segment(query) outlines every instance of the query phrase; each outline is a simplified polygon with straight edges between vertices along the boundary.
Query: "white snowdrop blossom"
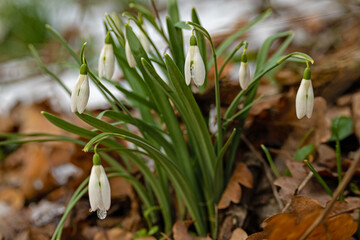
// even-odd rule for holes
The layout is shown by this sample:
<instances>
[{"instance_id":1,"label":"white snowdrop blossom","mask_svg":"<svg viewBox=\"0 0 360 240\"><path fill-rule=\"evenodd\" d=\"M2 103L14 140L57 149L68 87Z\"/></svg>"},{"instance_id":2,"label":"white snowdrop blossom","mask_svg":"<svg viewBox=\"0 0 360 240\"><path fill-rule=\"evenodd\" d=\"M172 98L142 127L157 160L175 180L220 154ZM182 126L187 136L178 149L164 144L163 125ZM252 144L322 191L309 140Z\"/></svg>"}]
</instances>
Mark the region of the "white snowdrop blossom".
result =
<instances>
[{"instance_id":1,"label":"white snowdrop blossom","mask_svg":"<svg viewBox=\"0 0 360 240\"><path fill-rule=\"evenodd\" d=\"M99 77L102 78L104 75L107 79L111 79L114 73L115 61L113 50L113 46L111 42L111 38L109 33L108 33L105 39L105 43L101 51L98 64Z\"/></svg>"},{"instance_id":2,"label":"white snowdrop blossom","mask_svg":"<svg viewBox=\"0 0 360 240\"><path fill-rule=\"evenodd\" d=\"M310 80L311 73L309 68L306 68L304 72L304 76L302 80L296 96L296 114L298 119L299 119L303 118L306 114L307 118L311 118L313 110L314 104L314 94L311 79Z\"/></svg>"},{"instance_id":3,"label":"white snowdrop blossom","mask_svg":"<svg viewBox=\"0 0 360 240\"><path fill-rule=\"evenodd\" d=\"M250 71L247 60L247 56L246 56L245 52L244 52L241 58L241 60L239 72L239 82L242 89L245 90L247 89L251 81L250 78Z\"/></svg>"},{"instance_id":4,"label":"white snowdrop blossom","mask_svg":"<svg viewBox=\"0 0 360 240\"><path fill-rule=\"evenodd\" d=\"M87 66L86 64L82 64L80 68L80 74L74 87L71 96L71 110L72 112L76 112L83 113L85 109L88 102L89 96L89 84L87 72Z\"/></svg>"},{"instance_id":5,"label":"white snowdrop blossom","mask_svg":"<svg viewBox=\"0 0 360 240\"><path fill-rule=\"evenodd\" d=\"M134 68L136 66L136 62L129 45L128 40L126 40L125 47L125 51L127 60L130 67Z\"/></svg>"},{"instance_id":6,"label":"white snowdrop blossom","mask_svg":"<svg viewBox=\"0 0 360 240\"><path fill-rule=\"evenodd\" d=\"M140 41L142 46L146 52L149 52L150 50L150 44L148 39L142 31L140 31L139 35L139 39Z\"/></svg>"},{"instance_id":7,"label":"white snowdrop blossom","mask_svg":"<svg viewBox=\"0 0 360 240\"><path fill-rule=\"evenodd\" d=\"M184 70L185 74L185 80L187 85L189 85L192 79L196 86L200 86L204 84L206 72L205 71L205 65L202 58L198 47L197 44L195 36L191 36L190 41L190 46L186 57Z\"/></svg>"},{"instance_id":8,"label":"white snowdrop blossom","mask_svg":"<svg viewBox=\"0 0 360 240\"><path fill-rule=\"evenodd\" d=\"M97 215L99 219L106 219L107 211L110 207L111 203L111 191L109 182L106 174L102 165L101 166L101 161L99 155L95 152L93 159L93 165L90 176L89 180L88 189L89 199L91 208L90 209L91 212L97 211Z\"/></svg>"}]
</instances>

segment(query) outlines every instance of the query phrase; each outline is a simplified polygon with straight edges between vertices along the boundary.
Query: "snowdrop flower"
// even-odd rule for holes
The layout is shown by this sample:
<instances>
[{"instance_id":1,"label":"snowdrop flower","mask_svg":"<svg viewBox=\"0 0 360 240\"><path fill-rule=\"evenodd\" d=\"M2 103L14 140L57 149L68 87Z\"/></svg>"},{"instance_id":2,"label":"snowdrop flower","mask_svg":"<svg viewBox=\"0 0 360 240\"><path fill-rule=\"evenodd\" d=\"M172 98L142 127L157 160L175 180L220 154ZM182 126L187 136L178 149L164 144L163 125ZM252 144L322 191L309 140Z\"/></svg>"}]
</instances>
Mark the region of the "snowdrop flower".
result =
<instances>
[{"instance_id":1,"label":"snowdrop flower","mask_svg":"<svg viewBox=\"0 0 360 240\"><path fill-rule=\"evenodd\" d=\"M206 72L205 71L205 66L198 47L196 39L194 35L192 35L190 39L190 45L185 62L185 69L184 67L185 75L185 80L187 85L189 85L191 81L192 80L193 80L196 86L200 86L204 84Z\"/></svg>"},{"instance_id":2,"label":"snowdrop flower","mask_svg":"<svg viewBox=\"0 0 360 240\"><path fill-rule=\"evenodd\" d=\"M90 211L92 212L97 211L97 215L99 219L106 219L107 211L110 207L111 201L111 192L109 182L106 174L102 165L101 164L101 160L99 155L95 152L93 159L93 166L91 170L88 187L88 191L90 204L91 208Z\"/></svg>"},{"instance_id":3,"label":"snowdrop flower","mask_svg":"<svg viewBox=\"0 0 360 240\"><path fill-rule=\"evenodd\" d=\"M136 66L136 62L134 57L132 53L129 45L128 40L126 40L125 47L125 51L127 60L130 67L134 68Z\"/></svg>"},{"instance_id":4,"label":"snowdrop flower","mask_svg":"<svg viewBox=\"0 0 360 240\"><path fill-rule=\"evenodd\" d=\"M99 77L101 78L104 76L108 79L112 78L114 72L115 62L113 50L113 46L112 46L110 33L108 32L106 37L104 46L101 51L98 64Z\"/></svg>"},{"instance_id":5,"label":"snowdrop flower","mask_svg":"<svg viewBox=\"0 0 360 240\"><path fill-rule=\"evenodd\" d=\"M146 52L149 52L150 50L150 45L149 41L145 35L141 30L139 34L139 39L140 41L142 46Z\"/></svg>"},{"instance_id":6,"label":"snowdrop flower","mask_svg":"<svg viewBox=\"0 0 360 240\"><path fill-rule=\"evenodd\" d=\"M241 61L239 73L239 79L240 85L243 90L246 90L248 87L251 81L250 78L250 70L248 66L247 57L245 52L244 52L241 58Z\"/></svg>"},{"instance_id":7,"label":"snowdrop flower","mask_svg":"<svg viewBox=\"0 0 360 240\"><path fill-rule=\"evenodd\" d=\"M310 80L311 76L310 68L307 67L304 72L304 75L297 93L296 98L296 114L298 119L299 119L303 118L306 114L307 118L311 118L314 104L314 96L312 84L311 79Z\"/></svg>"},{"instance_id":8,"label":"snowdrop flower","mask_svg":"<svg viewBox=\"0 0 360 240\"><path fill-rule=\"evenodd\" d=\"M74 87L71 96L71 111L74 112L78 111L81 115L85 109L89 98L89 84L87 72L87 66L86 64L82 64L80 68L80 74Z\"/></svg>"}]
</instances>

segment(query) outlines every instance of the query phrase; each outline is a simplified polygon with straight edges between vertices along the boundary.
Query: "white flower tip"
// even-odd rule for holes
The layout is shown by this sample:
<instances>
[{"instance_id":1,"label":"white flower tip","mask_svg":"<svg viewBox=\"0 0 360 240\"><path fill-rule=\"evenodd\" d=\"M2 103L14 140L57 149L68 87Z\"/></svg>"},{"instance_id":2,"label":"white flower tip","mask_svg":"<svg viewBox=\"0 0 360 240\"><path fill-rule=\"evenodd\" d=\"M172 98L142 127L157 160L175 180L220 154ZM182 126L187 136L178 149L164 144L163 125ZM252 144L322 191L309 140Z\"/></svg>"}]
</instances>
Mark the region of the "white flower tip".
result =
<instances>
[{"instance_id":1,"label":"white flower tip","mask_svg":"<svg viewBox=\"0 0 360 240\"><path fill-rule=\"evenodd\" d=\"M136 66L136 62L134 57L131 51L128 41L126 39L125 47L125 51L127 60L130 67L134 68Z\"/></svg>"},{"instance_id":2,"label":"white flower tip","mask_svg":"<svg viewBox=\"0 0 360 240\"><path fill-rule=\"evenodd\" d=\"M79 113L83 113L85 109L88 102L89 96L89 87L88 76L86 75L80 74L71 94L71 111L74 112L78 111Z\"/></svg>"},{"instance_id":3,"label":"white flower tip","mask_svg":"<svg viewBox=\"0 0 360 240\"><path fill-rule=\"evenodd\" d=\"M101 79L104 75L107 79L111 79L114 73L115 61L112 44L105 44L104 47L103 47L99 57L98 69L99 73L99 76Z\"/></svg>"},{"instance_id":4,"label":"white flower tip","mask_svg":"<svg viewBox=\"0 0 360 240\"><path fill-rule=\"evenodd\" d=\"M185 80L187 85L189 85L192 79L195 84L198 87L204 84L205 79L206 75L205 66L200 53L198 46L195 45L190 47L186 58L184 70L185 74Z\"/></svg>"},{"instance_id":5,"label":"white flower tip","mask_svg":"<svg viewBox=\"0 0 360 240\"><path fill-rule=\"evenodd\" d=\"M250 70L247 62L241 62L239 72L239 82L242 89L245 90L247 89L250 83Z\"/></svg>"},{"instance_id":6,"label":"white flower tip","mask_svg":"<svg viewBox=\"0 0 360 240\"><path fill-rule=\"evenodd\" d=\"M296 97L296 114L298 119L299 119L303 118L306 114L307 118L311 118L313 110L314 102L314 95L311 80L307 80L303 79L298 90Z\"/></svg>"},{"instance_id":7,"label":"white flower tip","mask_svg":"<svg viewBox=\"0 0 360 240\"><path fill-rule=\"evenodd\" d=\"M88 188L90 205L91 207L90 211L97 211L97 216L98 214L99 219L103 219L106 217L107 211L110 207L111 203L111 191L109 182L103 167L100 165L93 165L90 176Z\"/></svg>"}]
</instances>

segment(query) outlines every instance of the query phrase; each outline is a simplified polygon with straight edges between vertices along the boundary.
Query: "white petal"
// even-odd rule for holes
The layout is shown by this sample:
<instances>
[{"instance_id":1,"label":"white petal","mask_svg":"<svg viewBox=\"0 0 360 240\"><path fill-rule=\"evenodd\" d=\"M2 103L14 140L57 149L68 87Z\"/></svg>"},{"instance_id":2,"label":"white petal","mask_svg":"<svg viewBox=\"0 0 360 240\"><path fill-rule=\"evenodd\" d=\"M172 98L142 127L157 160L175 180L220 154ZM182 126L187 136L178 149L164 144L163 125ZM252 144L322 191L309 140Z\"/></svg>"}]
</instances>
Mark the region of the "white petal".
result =
<instances>
[{"instance_id":1,"label":"white petal","mask_svg":"<svg viewBox=\"0 0 360 240\"><path fill-rule=\"evenodd\" d=\"M305 80L309 82L309 86L307 92L307 99L306 116L309 118L311 118L313 110L314 104L314 94L311 80Z\"/></svg>"},{"instance_id":2,"label":"white petal","mask_svg":"<svg viewBox=\"0 0 360 240\"><path fill-rule=\"evenodd\" d=\"M99 57L98 66L99 77L102 78L104 76L105 64L105 57L106 59L105 53L106 45L104 45L104 47L102 49Z\"/></svg>"},{"instance_id":3,"label":"white petal","mask_svg":"<svg viewBox=\"0 0 360 240\"><path fill-rule=\"evenodd\" d=\"M300 119L304 117L306 113L307 104L306 103L306 81L308 80L303 79L301 82L301 83L296 96L296 114L298 119Z\"/></svg>"},{"instance_id":4,"label":"white petal","mask_svg":"<svg viewBox=\"0 0 360 240\"><path fill-rule=\"evenodd\" d=\"M190 46L190 47L187 54L185 62L184 70L185 80L186 84L189 85L191 81L191 77L190 68L192 57L193 53L192 55L193 49L192 51L192 46Z\"/></svg>"},{"instance_id":5,"label":"white petal","mask_svg":"<svg viewBox=\"0 0 360 240\"><path fill-rule=\"evenodd\" d=\"M101 195L99 182L99 178L97 174L95 173L99 171L98 168L101 166L93 166L91 170L88 187L89 200L92 212L97 210L98 209L101 202Z\"/></svg>"},{"instance_id":6,"label":"white petal","mask_svg":"<svg viewBox=\"0 0 360 240\"><path fill-rule=\"evenodd\" d=\"M194 79L193 79L196 86L200 86L204 84L205 78L205 66L199 50L198 46L193 46L195 47L194 58Z\"/></svg>"},{"instance_id":7,"label":"white petal","mask_svg":"<svg viewBox=\"0 0 360 240\"><path fill-rule=\"evenodd\" d=\"M125 51L127 60L130 67L134 67L136 66L136 62L132 53L129 45L128 40L126 40L125 47Z\"/></svg>"},{"instance_id":8,"label":"white petal","mask_svg":"<svg viewBox=\"0 0 360 240\"><path fill-rule=\"evenodd\" d=\"M105 44L106 49L105 52L105 75L107 79L111 80L112 77L114 72L115 62L113 50L113 48L112 44Z\"/></svg>"},{"instance_id":9,"label":"white petal","mask_svg":"<svg viewBox=\"0 0 360 240\"><path fill-rule=\"evenodd\" d=\"M141 30L139 34L139 39L145 51L149 52L150 48L150 44L144 33Z\"/></svg>"},{"instance_id":10,"label":"white petal","mask_svg":"<svg viewBox=\"0 0 360 240\"><path fill-rule=\"evenodd\" d=\"M247 89L250 82L250 70L247 62L241 62L239 72L239 82L242 89L245 90Z\"/></svg>"},{"instance_id":11,"label":"white petal","mask_svg":"<svg viewBox=\"0 0 360 240\"><path fill-rule=\"evenodd\" d=\"M79 91L81 87L82 83L83 85L84 77L86 75L82 75L80 74L78 78L74 87L73 88L71 96L71 111L74 112L78 111L78 107L77 109L79 98Z\"/></svg>"},{"instance_id":12,"label":"white petal","mask_svg":"<svg viewBox=\"0 0 360 240\"><path fill-rule=\"evenodd\" d=\"M78 93L78 98L76 103L77 107L77 111L82 114L85 109L88 102L89 96L89 87L88 76L86 75L79 75L83 78L80 86L80 90Z\"/></svg>"},{"instance_id":13,"label":"white petal","mask_svg":"<svg viewBox=\"0 0 360 240\"><path fill-rule=\"evenodd\" d=\"M101 188L101 192L102 204L104 205L100 206L101 211L102 210L107 210L110 208L111 202L111 191L109 182L106 174L103 167L101 166L100 165L101 171L100 178Z\"/></svg>"}]
</instances>

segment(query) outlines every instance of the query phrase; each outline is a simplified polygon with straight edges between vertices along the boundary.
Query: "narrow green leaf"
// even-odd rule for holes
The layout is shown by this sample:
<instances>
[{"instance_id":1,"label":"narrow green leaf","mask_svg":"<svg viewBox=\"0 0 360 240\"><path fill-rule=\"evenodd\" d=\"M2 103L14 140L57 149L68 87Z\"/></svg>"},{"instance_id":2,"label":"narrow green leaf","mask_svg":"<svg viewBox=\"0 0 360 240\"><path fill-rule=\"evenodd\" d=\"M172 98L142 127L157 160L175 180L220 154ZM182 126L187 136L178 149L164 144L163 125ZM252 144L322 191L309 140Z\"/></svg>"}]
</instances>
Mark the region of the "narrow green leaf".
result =
<instances>
[{"instance_id":1,"label":"narrow green leaf","mask_svg":"<svg viewBox=\"0 0 360 240\"><path fill-rule=\"evenodd\" d=\"M169 44L170 50L179 69L181 69L181 73L183 73L184 69L185 56L183 46L183 41L181 37L180 38L181 31L179 28L175 28L175 27L171 19L172 18L167 17L166 20L167 28L169 36Z\"/></svg>"},{"instance_id":2,"label":"narrow green leaf","mask_svg":"<svg viewBox=\"0 0 360 240\"><path fill-rule=\"evenodd\" d=\"M43 63L38 54L38 53L35 48L32 44L29 44L28 46L34 58L34 59L41 70L42 70L50 76L59 83L64 90L70 95L71 95L71 92L60 79L60 78L57 77L57 75L50 71Z\"/></svg>"},{"instance_id":3,"label":"narrow green leaf","mask_svg":"<svg viewBox=\"0 0 360 240\"><path fill-rule=\"evenodd\" d=\"M305 146L297 150L295 154L294 159L298 161L303 161L303 160L308 158L309 155L313 153L315 149L315 145L313 144L308 144L310 145L305 145Z\"/></svg>"},{"instance_id":4,"label":"narrow green leaf","mask_svg":"<svg viewBox=\"0 0 360 240\"><path fill-rule=\"evenodd\" d=\"M219 201L224 189L224 180L223 161L223 157L230 145L236 132L236 129L234 129L232 133L222 148L217 157L216 161L215 174L215 178L214 183L215 181L215 188L217 199L215 199L215 203L219 203L217 202Z\"/></svg>"},{"instance_id":5,"label":"narrow green leaf","mask_svg":"<svg viewBox=\"0 0 360 240\"><path fill-rule=\"evenodd\" d=\"M180 21L174 24L174 26L178 28L181 28L187 30L192 30L192 29L188 24L187 25L185 21Z\"/></svg>"},{"instance_id":6,"label":"narrow green leaf","mask_svg":"<svg viewBox=\"0 0 360 240\"><path fill-rule=\"evenodd\" d=\"M53 28L50 25L46 24L45 26L59 41L68 51L72 56L76 62L80 65L81 63L81 59L79 57L72 48L60 34Z\"/></svg>"},{"instance_id":7,"label":"narrow green leaf","mask_svg":"<svg viewBox=\"0 0 360 240\"><path fill-rule=\"evenodd\" d=\"M178 8L178 4L177 0L168 0L168 11L169 15L173 22L178 22L180 21L180 17Z\"/></svg>"}]
</instances>

